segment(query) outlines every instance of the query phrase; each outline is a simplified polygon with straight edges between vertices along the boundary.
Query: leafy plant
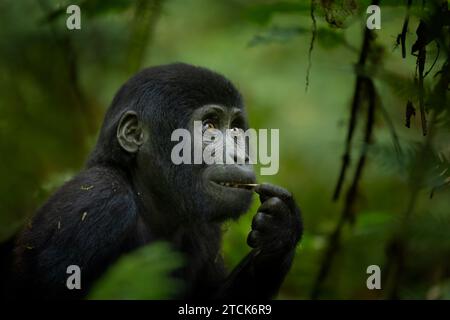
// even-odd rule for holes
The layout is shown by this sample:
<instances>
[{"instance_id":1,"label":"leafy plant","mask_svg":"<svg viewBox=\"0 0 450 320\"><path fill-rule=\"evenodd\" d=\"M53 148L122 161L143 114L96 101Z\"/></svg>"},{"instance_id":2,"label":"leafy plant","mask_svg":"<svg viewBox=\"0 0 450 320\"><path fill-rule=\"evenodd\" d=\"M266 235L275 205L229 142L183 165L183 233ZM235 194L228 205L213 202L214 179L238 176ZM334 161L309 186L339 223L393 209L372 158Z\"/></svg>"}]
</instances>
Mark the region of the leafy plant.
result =
<instances>
[{"instance_id":1,"label":"leafy plant","mask_svg":"<svg viewBox=\"0 0 450 320\"><path fill-rule=\"evenodd\" d=\"M135 251L130 254L119 259L94 286L89 297L91 299L165 299L174 298L178 292L182 289L182 282L173 278L172 273L182 265L182 257L170 248L168 244L163 242L159 242L146 246Z\"/></svg>"}]
</instances>

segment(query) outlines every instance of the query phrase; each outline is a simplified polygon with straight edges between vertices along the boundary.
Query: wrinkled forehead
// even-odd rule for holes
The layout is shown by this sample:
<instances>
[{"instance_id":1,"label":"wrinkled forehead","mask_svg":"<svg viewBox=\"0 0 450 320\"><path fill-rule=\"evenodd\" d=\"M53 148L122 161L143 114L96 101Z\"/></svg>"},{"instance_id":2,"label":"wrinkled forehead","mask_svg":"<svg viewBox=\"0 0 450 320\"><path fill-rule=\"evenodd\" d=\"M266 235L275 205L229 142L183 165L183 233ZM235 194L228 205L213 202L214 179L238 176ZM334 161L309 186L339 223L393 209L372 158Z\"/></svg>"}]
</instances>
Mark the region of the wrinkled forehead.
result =
<instances>
[{"instance_id":1,"label":"wrinkled forehead","mask_svg":"<svg viewBox=\"0 0 450 320\"><path fill-rule=\"evenodd\" d=\"M194 120L210 118L223 118L223 119L240 117L245 116L245 110L238 106L228 106L216 104L207 104L195 109L192 113L192 117Z\"/></svg>"}]
</instances>

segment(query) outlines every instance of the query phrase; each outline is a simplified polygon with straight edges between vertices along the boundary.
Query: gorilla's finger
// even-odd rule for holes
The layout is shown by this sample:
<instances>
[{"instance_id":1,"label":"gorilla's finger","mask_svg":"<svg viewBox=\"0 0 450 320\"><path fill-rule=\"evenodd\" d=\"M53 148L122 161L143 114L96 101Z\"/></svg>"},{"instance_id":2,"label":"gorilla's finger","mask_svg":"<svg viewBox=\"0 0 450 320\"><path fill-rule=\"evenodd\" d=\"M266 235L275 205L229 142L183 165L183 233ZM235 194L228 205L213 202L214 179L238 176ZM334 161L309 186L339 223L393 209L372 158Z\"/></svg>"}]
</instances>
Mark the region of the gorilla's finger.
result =
<instances>
[{"instance_id":1,"label":"gorilla's finger","mask_svg":"<svg viewBox=\"0 0 450 320\"><path fill-rule=\"evenodd\" d=\"M264 202L262 204L258 209L258 211L266 213L276 217L279 216L285 215L289 215L290 213L290 209L285 202L283 202L280 198L276 197L272 197L270 198Z\"/></svg>"},{"instance_id":2,"label":"gorilla's finger","mask_svg":"<svg viewBox=\"0 0 450 320\"><path fill-rule=\"evenodd\" d=\"M254 191L260 195L260 196L271 197L278 197L282 199L286 199L292 197L292 195L290 192L283 188L272 184L265 183L261 183L255 187Z\"/></svg>"},{"instance_id":3,"label":"gorilla's finger","mask_svg":"<svg viewBox=\"0 0 450 320\"><path fill-rule=\"evenodd\" d=\"M261 204L262 203L263 203L268 199L272 197L277 197L284 201L288 206L291 210L295 210L296 205L292 194L287 190L281 187L274 185L266 183L261 183L263 184L260 184L255 187L254 191L260 195Z\"/></svg>"},{"instance_id":4,"label":"gorilla's finger","mask_svg":"<svg viewBox=\"0 0 450 320\"><path fill-rule=\"evenodd\" d=\"M260 233L256 230L252 230L249 234L247 239L247 243L250 247L255 248L256 248L259 246L260 242Z\"/></svg>"},{"instance_id":5,"label":"gorilla's finger","mask_svg":"<svg viewBox=\"0 0 450 320\"><path fill-rule=\"evenodd\" d=\"M257 214L253 217L252 224L252 229L255 230L255 229L263 231L270 229L271 226L273 226L273 217L263 212L257 212Z\"/></svg>"}]
</instances>

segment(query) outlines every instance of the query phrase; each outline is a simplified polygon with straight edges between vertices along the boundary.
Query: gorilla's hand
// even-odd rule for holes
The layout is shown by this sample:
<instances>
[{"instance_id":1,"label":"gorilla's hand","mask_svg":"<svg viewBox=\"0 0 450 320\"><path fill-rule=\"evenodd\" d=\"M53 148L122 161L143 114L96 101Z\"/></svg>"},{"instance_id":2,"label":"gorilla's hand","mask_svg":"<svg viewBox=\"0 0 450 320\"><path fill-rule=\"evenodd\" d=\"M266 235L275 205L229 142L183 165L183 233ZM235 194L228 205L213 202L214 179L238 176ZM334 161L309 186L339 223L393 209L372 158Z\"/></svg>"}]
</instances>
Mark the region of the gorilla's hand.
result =
<instances>
[{"instance_id":1,"label":"gorilla's hand","mask_svg":"<svg viewBox=\"0 0 450 320\"><path fill-rule=\"evenodd\" d=\"M301 237L303 229L299 209L290 193L285 189L269 184L261 184L254 189L260 196L261 204L252 222L252 230L249 235L247 241L250 247L254 248L235 268L217 294L217 298L241 298L270 299L275 296L291 266L295 253L295 247Z\"/></svg>"},{"instance_id":2,"label":"gorilla's hand","mask_svg":"<svg viewBox=\"0 0 450 320\"><path fill-rule=\"evenodd\" d=\"M264 254L280 253L294 249L302 234L303 228L299 209L291 193L280 187L269 184L260 184L254 189L260 196L261 203L262 203L252 221L252 230L248 236L247 242L249 246L256 249Z\"/></svg>"}]
</instances>

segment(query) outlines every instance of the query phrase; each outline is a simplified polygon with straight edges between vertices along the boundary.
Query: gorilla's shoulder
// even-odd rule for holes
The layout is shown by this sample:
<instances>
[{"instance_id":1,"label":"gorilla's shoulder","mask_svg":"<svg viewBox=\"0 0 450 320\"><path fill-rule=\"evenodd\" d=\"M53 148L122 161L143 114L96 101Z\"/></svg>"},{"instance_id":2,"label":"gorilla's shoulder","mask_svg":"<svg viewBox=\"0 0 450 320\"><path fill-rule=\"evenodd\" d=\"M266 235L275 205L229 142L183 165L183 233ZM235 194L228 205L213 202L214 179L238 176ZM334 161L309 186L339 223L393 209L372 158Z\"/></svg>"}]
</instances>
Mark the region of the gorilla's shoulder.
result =
<instances>
[{"instance_id":1,"label":"gorilla's shoulder","mask_svg":"<svg viewBox=\"0 0 450 320\"><path fill-rule=\"evenodd\" d=\"M106 167L93 167L81 172L58 189L36 213L32 220L33 227L38 227L47 228L51 225L58 230L67 230L67 228L88 228L91 226L103 226L107 228L112 224L119 224L129 222L135 219L137 215L137 210L134 192L124 176L116 170L110 169Z\"/></svg>"},{"instance_id":2,"label":"gorilla's shoulder","mask_svg":"<svg viewBox=\"0 0 450 320\"><path fill-rule=\"evenodd\" d=\"M37 268L49 277L46 281L52 282L51 278L54 273L66 275L65 268L69 265L74 263L80 266L90 266L95 269L95 265L106 259L112 258L136 226L137 218L137 207L132 188L120 172L103 167L94 167L81 172L58 189L34 215L19 237L15 249L18 264L27 268ZM48 273L47 269L51 269L53 273Z\"/></svg>"}]
</instances>

